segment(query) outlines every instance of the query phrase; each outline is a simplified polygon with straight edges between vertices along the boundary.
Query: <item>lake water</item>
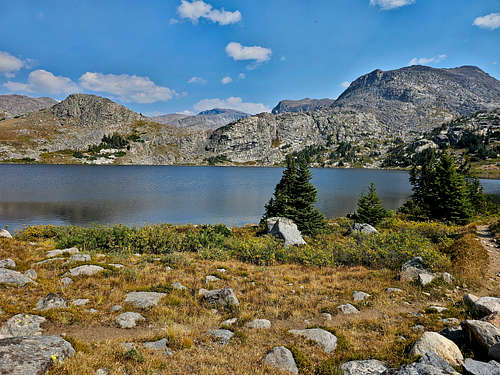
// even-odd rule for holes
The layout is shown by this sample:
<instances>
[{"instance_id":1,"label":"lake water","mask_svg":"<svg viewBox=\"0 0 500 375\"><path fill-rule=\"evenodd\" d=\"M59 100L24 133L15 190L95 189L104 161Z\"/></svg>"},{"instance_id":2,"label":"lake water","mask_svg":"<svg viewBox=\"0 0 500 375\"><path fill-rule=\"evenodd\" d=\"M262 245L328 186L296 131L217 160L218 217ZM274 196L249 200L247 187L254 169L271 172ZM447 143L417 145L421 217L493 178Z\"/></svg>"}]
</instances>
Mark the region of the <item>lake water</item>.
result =
<instances>
[{"instance_id":1,"label":"lake water","mask_svg":"<svg viewBox=\"0 0 500 375\"><path fill-rule=\"evenodd\" d=\"M224 223L230 225L239 225L258 222L263 213L265 204L271 196L282 174L281 168L184 167L160 166L67 166L45 165L0 165L0 229L8 225L10 230L19 230L24 225L49 224L65 224L88 225L94 223L111 224L142 225L146 223ZM328 217L337 217L353 211L361 191L373 181L376 185L378 194L388 209L395 209L402 205L411 193L407 171L394 171L351 169L313 169L313 182L318 190L318 209ZM481 180L486 192L500 195L500 180Z\"/></svg>"}]
</instances>

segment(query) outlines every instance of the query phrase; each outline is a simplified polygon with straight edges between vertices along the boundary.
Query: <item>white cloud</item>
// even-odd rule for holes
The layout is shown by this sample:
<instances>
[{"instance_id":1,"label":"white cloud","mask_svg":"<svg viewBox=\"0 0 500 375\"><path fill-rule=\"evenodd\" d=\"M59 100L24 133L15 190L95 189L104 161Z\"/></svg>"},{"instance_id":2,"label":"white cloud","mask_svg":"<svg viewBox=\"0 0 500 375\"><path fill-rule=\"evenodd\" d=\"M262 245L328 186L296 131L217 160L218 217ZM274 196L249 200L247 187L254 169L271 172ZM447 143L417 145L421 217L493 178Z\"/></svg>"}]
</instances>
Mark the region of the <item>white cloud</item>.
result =
<instances>
[{"instance_id":1,"label":"white cloud","mask_svg":"<svg viewBox=\"0 0 500 375\"><path fill-rule=\"evenodd\" d=\"M61 76L56 76L50 72L43 70L35 70L29 74L28 78L26 83L16 82L9 81L2 86L6 87L9 91L16 92L39 93L58 95L56 94L68 94L78 92L80 91L78 85L76 84L69 78Z\"/></svg>"},{"instance_id":2,"label":"white cloud","mask_svg":"<svg viewBox=\"0 0 500 375\"><path fill-rule=\"evenodd\" d=\"M500 13L491 13L491 14L481 17L476 18L474 21L473 25L483 28L494 30L500 27Z\"/></svg>"},{"instance_id":3,"label":"white cloud","mask_svg":"<svg viewBox=\"0 0 500 375\"><path fill-rule=\"evenodd\" d=\"M117 96L118 99L124 102L147 103L166 101L170 100L177 93L167 87L158 86L147 77L123 74L121 75L96 73L94 72L88 72L81 76L79 80L82 87L91 91L108 93Z\"/></svg>"},{"instance_id":4,"label":"white cloud","mask_svg":"<svg viewBox=\"0 0 500 375\"><path fill-rule=\"evenodd\" d=\"M246 74L242 73L239 73L238 78L241 80L246 79Z\"/></svg>"},{"instance_id":5,"label":"white cloud","mask_svg":"<svg viewBox=\"0 0 500 375\"><path fill-rule=\"evenodd\" d=\"M441 54L441 55L433 57L427 58L423 57L419 58L415 57L409 62L409 66L416 65L424 65L432 63L438 63L442 61L447 58L447 54Z\"/></svg>"},{"instance_id":6,"label":"white cloud","mask_svg":"<svg viewBox=\"0 0 500 375\"><path fill-rule=\"evenodd\" d=\"M0 75L4 75L8 78L12 78L16 72L20 70L21 68L25 66L25 62L12 55L7 52L0 51Z\"/></svg>"},{"instance_id":7,"label":"white cloud","mask_svg":"<svg viewBox=\"0 0 500 375\"><path fill-rule=\"evenodd\" d=\"M191 2L186 0L182 0L177 10L180 17L188 19L193 23L197 23L201 17L222 25L226 25L236 23L242 20L242 14L238 11L231 12L226 11L222 8L221 10L213 9L211 5L200 0Z\"/></svg>"},{"instance_id":8,"label":"white cloud","mask_svg":"<svg viewBox=\"0 0 500 375\"><path fill-rule=\"evenodd\" d=\"M413 4L417 0L370 0L370 5L374 6L378 6L380 7L384 10L389 10L398 8L404 6Z\"/></svg>"},{"instance_id":9,"label":"white cloud","mask_svg":"<svg viewBox=\"0 0 500 375\"><path fill-rule=\"evenodd\" d=\"M253 114L265 112L270 112L270 108L263 104L259 103L243 102L242 98L238 97L230 97L225 100L216 98L212 99L204 99L197 103L193 106L196 112L204 111L216 108L222 108L238 110L246 113Z\"/></svg>"},{"instance_id":10,"label":"white cloud","mask_svg":"<svg viewBox=\"0 0 500 375\"><path fill-rule=\"evenodd\" d=\"M224 77L223 77L221 81L222 84L224 85L228 84L232 82L232 78L228 76Z\"/></svg>"},{"instance_id":11,"label":"white cloud","mask_svg":"<svg viewBox=\"0 0 500 375\"><path fill-rule=\"evenodd\" d=\"M240 43L232 42L226 46L226 53L236 61L249 60L253 60L257 63L261 63L269 60L272 54L272 50L270 49L258 46L242 46Z\"/></svg>"},{"instance_id":12,"label":"white cloud","mask_svg":"<svg viewBox=\"0 0 500 375\"><path fill-rule=\"evenodd\" d=\"M348 88L350 86L350 82L349 81L345 81L340 84L343 88Z\"/></svg>"},{"instance_id":13,"label":"white cloud","mask_svg":"<svg viewBox=\"0 0 500 375\"><path fill-rule=\"evenodd\" d=\"M188 83L193 84L205 84L207 81L201 77L192 76L188 81Z\"/></svg>"},{"instance_id":14,"label":"white cloud","mask_svg":"<svg viewBox=\"0 0 500 375\"><path fill-rule=\"evenodd\" d=\"M281 56L280 61L284 62L285 60L286 62L286 57L285 56Z\"/></svg>"}]
</instances>

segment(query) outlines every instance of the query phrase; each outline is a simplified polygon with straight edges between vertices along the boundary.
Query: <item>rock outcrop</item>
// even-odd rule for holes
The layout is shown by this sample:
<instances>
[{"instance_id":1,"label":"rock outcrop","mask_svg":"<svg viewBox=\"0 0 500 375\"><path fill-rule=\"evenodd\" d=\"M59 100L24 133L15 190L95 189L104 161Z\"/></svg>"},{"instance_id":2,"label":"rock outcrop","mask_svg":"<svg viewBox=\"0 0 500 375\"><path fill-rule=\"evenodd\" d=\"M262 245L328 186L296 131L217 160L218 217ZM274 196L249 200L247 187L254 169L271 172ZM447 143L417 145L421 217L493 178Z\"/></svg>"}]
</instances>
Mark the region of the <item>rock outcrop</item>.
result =
<instances>
[{"instance_id":1,"label":"rock outcrop","mask_svg":"<svg viewBox=\"0 0 500 375\"><path fill-rule=\"evenodd\" d=\"M272 218L268 219L268 223L275 222L270 232L271 235L279 238L284 240L286 247L298 245L302 245L306 244L301 234L293 220L282 217L277 218Z\"/></svg>"}]
</instances>

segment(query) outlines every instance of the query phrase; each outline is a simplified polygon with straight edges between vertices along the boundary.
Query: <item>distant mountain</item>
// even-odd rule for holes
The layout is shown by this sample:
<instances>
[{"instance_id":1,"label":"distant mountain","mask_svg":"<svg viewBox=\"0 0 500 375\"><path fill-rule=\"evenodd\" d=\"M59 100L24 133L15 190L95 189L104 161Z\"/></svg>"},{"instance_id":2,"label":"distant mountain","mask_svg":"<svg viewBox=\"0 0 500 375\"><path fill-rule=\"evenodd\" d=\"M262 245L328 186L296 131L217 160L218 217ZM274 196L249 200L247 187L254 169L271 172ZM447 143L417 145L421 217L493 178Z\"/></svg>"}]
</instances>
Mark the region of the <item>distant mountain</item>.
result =
<instances>
[{"instance_id":1,"label":"distant mountain","mask_svg":"<svg viewBox=\"0 0 500 375\"><path fill-rule=\"evenodd\" d=\"M440 69L423 66L411 66L400 69L389 71L376 70L357 79L350 86L335 102L332 106L346 110L349 109L374 114L377 119L391 128L406 131L420 131L428 129L458 117L471 115L478 111L500 107L500 82L475 66L466 66L450 69Z\"/></svg>"},{"instance_id":2,"label":"distant mountain","mask_svg":"<svg viewBox=\"0 0 500 375\"><path fill-rule=\"evenodd\" d=\"M217 129L218 128L246 117L250 116L250 114L235 110L229 109L221 109L218 108L201 112L193 116L188 116L180 114L173 114L154 117L153 120L163 124L174 126L181 128L187 128L203 130Z\"/></svg>"},{"instance_id":3,"label":"distant mountain","mask_svg":"<svg viewBox=\"0 0 500 375\"><path fill-rule=\"evenodd\" d=\"M289 112L308 112L324 108L330 107L335 101L334 99L314 99L307 98L300 100L283 100L279 102L277 106L273 108L272 113L275 114Z\"/></svg>"},{"instance_id":4,"label":"distant mountain","mask_svg":"<svg viewBox=\"0 0 500 375\"><path fill-rule=\"evenodd\" d=\"M0 95L0 118L2 117L2 113L8 118L33 112L50 107L59 102L55 100L47 97L34 98L22 95Z\"/></svg>"}]
</instances>

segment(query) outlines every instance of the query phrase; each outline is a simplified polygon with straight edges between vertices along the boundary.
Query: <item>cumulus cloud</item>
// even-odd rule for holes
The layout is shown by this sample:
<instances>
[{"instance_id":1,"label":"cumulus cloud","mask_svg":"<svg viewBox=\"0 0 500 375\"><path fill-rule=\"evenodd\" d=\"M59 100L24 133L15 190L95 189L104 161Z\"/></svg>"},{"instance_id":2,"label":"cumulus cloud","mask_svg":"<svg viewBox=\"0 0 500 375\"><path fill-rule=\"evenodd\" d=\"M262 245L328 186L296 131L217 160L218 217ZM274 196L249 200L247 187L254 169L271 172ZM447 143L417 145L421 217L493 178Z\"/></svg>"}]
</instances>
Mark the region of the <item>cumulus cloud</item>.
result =
<instances>
[{"instance_id":1,"label":"cumulus cloud","mask_svg":"<svg viewBox=\"0 0 500 375\"><path fill-rule=\"evenodd\" d=\"M78 92L80 91L78 85L76 84L69 78L61 76L56 76L52 73L44 70L35 70L29 74L28 78L26 83L16 82L9 81L2 86L6 87L9 91L16 92L37 93L52 94L56 95L61 94L68 94Z\"/></svg>"},{"instance_id":2,"label":"cumulus cloud","mask_svg":"<svg viewBox=\"0 0 500 375\"><path fill-rule=\"evenodd\" d=\"M500 27L500 13L491 13L491 14L481 17L476 18L473 23L473 25L478 26L478 27L487 29L494 30Z\"/></svg>"},{"instance_id":3,"label":"cumulus cloud","mask_svg":"<svg viewBox=\"0 0 500 375\"><path fill-rule=\"evenodd\" d=\"M205 84L207 81L201 77L192 76L188 81L189 84Z\"/></svg>"},{"instance_id":4,"label":"cumulus cloud","mask_svg":"<svg viewBox=\"0 0 500 375\"><path fill-rule=\"evenodd\" d=\"M12 78L16 72L20 70L21 68L25 66L25 62L12 55L7 52L0 51L0 75L4 75L8 78Z\"/></svg>"},{"instance_id":5,"label":"cumulus cloud","mask_svg":"<svg viewBox=\"0 0 500 375\"><path fill-rule=\"evenodd\" d=\"M230 83L232 82L232 78L228 76L225 76L227 77L223 77L221 80L221 83L225 85Z\"/></svg>"},{"instance_id":6,"label":"cumulus cloud","mask_svg":"<svg viewBox=\"0 0 500 375\"><path fill-rule=\"evenodd\" d=\"M269 60L272 54L272 50L270 49L258 46L243 46L239 43L235 42L230 42L226 47L226 53L236 61L248 60L252 60L257 63L261 63Z\"/></svg>"},{"instance_id":7,"label":"cumulus cloud","mask_svg":"<svg viewBox=\"0 0 500 375\"><path fill-rule=\"evenodd\" d=\"M88 72L81 76L79 80L82 87L90 91L108 93L113 95L123 102L150 103L172 100L172 98L177 93L167 87L158 86L147 77L143 77L134 75L120 74L122 75L95 73L97 72Z\"/></svg>"},{"instance_id":8,"label":"cumulus cloud","mask_svg":"<svg viewBox=\"0 0 500 375\"><path fill-rule=\"evenodd\" d=\"M238 78L241 80L246 79L246 74L242 73L239 73Z\"/></svg>"},{"instance_id":9,"label":"cumulus cloud","mask_svg":"<svg viewBox=\"0 0 500 375\"><path fill-rule=\"evenodd\" d=\"M206 99L202 100L194 105L195 111L199 112L208 110L216 108L222 108L238 110L246 113L253 114L265 112L270 112L270 108L263 104L259 103L243 102L242 98L238 97L230 97L226 100L217 98L211 99Z\"/></svg>"},{"instance_id":10,"label":"cumulus cloud","mask_svg":"<svg viewBox=\"0 0 500 375\"><path fill-rule=\"evenodd\" d=\"M389 10L398 8L404 6L413 4L417 0L370 0L370 5L374 6L378 6L384 10Z\"/></svg>"},{"instance_id":11,"label":"cumulus cloud","mask_svg":"<svg viewBox=\"0 0 500 375\"><path fill-rule=\"evenodd\" d=\"M348 88L350 86L350 82L349 81L345 81L340 84L343 88Z\"/></svg>"},{"instance_id":12,"label":"cumulus cloud","mask_svg":"<svg viewBox=\"0 0 500 375\"><path fill-rule=\"evenodd\" d=\"M447 58L447 54L441 54L441 55L433 57L427 58L423 57L419 58L415 57L409 62L409 66L416 65L424 65L432 63L438 63L442 61Z\"/></svg>"},{"instance_id":13,"label":"cumulus cloud","mask_svg":"<svg viewBox=\"0 0 500 375\"><path fill-rule=\"evenodd\" d=\"M180 17L191 20L192 23L197 23L201 17L222 25L234 24L242 20L242 14L238 11L230 12L223 9L214 9L211 5L200 0L191 2L186 0L182 0L177 10Z\"/></svg>"}]
</instances>

